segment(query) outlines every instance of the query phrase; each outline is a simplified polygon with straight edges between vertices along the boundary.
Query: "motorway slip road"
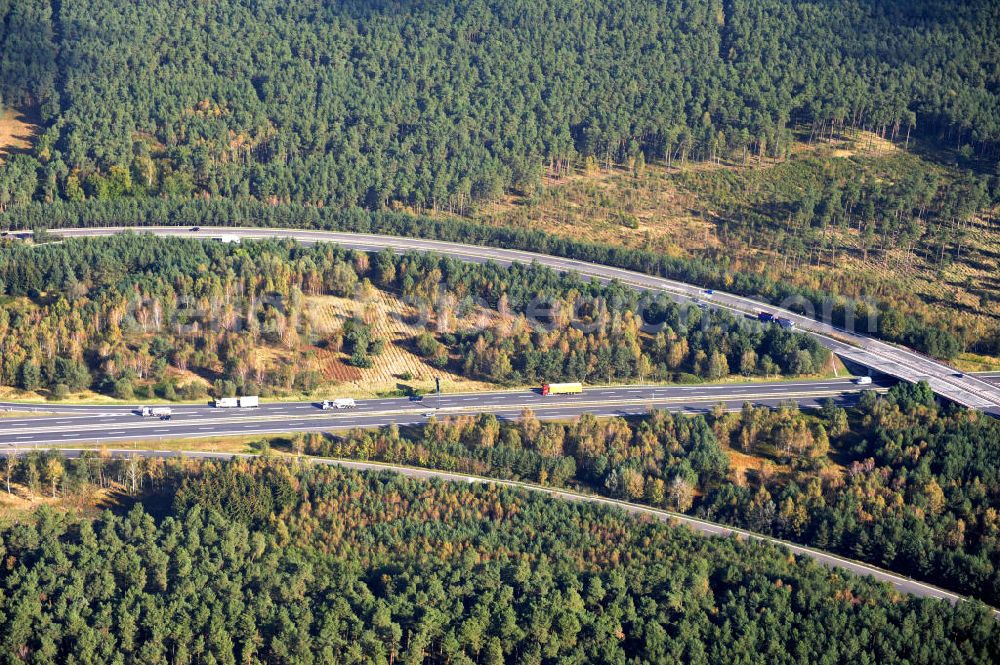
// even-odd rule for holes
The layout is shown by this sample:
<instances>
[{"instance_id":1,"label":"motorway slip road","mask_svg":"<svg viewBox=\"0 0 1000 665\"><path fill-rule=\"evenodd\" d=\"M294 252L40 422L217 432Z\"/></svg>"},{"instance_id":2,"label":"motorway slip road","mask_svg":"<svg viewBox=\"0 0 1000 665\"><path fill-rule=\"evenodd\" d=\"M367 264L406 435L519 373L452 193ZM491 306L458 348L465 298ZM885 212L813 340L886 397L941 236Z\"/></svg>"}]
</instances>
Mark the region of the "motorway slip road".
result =
<instances>
[{"instance_id":1,"label":"motorway slip road","mask_svg":"<svg viewBox=\"0 0 1000 665\"><path fill-rule=\"evenodd\" d=\"M784 547L797 556L807 557L825 566L872 578L891 585L902 593L954 603L963 602L979 602L940 588L857 561L749 531L680 514L624 501L562 489L547 487L525 482L495 479L472 475L399 465L338 459L308 457L296 459L310 463L333 465L366 472L390 472L421 480L435 479L453 482L485 483L542 493L558 499L577 501L617 508L631 514L674 524L684 525L703 535L757 540ZM258 457L247 453L224 453L207 451L119 450L107 450L113 456L170 457L182 457L198 459L225 459ZM86 452L81 449L59 449L62 454L74 457ZM1000 620L1000 611L990 608L996 618ZM0 448L0 458L7 452Z\"/></svg>"},{"instance_id":2,"label":"motorway slip road","mask_svg":"<svg viewBox=\"0 0 1000 665\"><path fill-rule=\"evenodd\" d=\"M396 424L402 426L424 423L432 416L437 418L494 413L498 418L514 420L529 408L541 419L571 419L587 413L599 416L638 416L654 408L691 413L706 413L721 402L730 410L740 409L745 402L772 407L794 400L802 408L816 408L829 398L841 406L855 403L863 390L849 379L832 380L674 386L589 387L579 394L541 396L538 391L516 391L431 395L416 400L409 398L358 399L356 408L321 410L318 402L266 402L254 409L223 409L205 405L174 405L170 420L138 416L140 406L68 406L45 404L0 403L0 408L20 413L33 408L60 413L0 419L0 448L80 443L199 438L238 435L280 434L303 431L326 431ZM885 391L893 381L876 381L863 389Z\"/></svg>"},{"instance_id":3,"label":"motorway slip road","mask_svg":"<svg viewBox=\"0 0 1000 665\"><path fill-rule=\"evenodd\" d=\"M64 237L81 237L111 235L128 231L152 233L156 235L189 237L290 238L305 243L330 242L349 248L374 252L387 248L402 252L412 251L437 253L461 260L480 263L490 261L503 265L536 263L561 271L573 272L606 281L615 280L641 290L654 290L666 293L677 299L701 299L710 302L711 306L751 315L763 310L790 319L799 329L813 334L841 357L887 375L911 382L927 381L936 394L967 407L980 409L1000 418L1000 385L961 372L941 362L911 350L843 329L753 299L717 291L710 296L700 287L624 269L577 260L530 252L414 238L338 232L272 228L232 227L201 227L196 231L189 227L149 226L145 227L121 227L54 229L49 232Z\"/></svg>"}]
</instances>

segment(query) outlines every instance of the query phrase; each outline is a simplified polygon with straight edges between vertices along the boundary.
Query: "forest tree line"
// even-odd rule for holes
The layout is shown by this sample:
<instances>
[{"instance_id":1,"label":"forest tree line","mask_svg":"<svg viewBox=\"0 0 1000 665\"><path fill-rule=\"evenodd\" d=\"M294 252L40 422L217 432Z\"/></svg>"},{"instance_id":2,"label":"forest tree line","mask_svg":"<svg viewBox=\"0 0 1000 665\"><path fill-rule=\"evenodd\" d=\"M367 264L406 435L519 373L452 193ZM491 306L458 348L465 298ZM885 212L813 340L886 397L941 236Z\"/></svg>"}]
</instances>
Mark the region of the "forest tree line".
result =
<instances>
[{"instance_id":1,"label":"forest tree line","mask_svg":"<svg viewBox=\"0 0 1000 665\"><path fill-rule=\"evenodd\" d=\"M798 663L804 658L821 662L992 663L1000 654L1000 629L988 610L978 605L902 597L883 585L797 558L770 544L704 537L691 531L597 507L489 485L419 481L388 473L365 474L322 465L295 465L271 458L223 463L186 460L112 460L92 453L71 462L65 476L96 483L140 463L145 486L125 491L159 507L156 519L139 505L119 516L107 511L93 519L42 507L28 519L0 527L0 646L11 662L232 663L245 662L535 664L562 662L737 662Z\"/></svg>"}]
</instances>

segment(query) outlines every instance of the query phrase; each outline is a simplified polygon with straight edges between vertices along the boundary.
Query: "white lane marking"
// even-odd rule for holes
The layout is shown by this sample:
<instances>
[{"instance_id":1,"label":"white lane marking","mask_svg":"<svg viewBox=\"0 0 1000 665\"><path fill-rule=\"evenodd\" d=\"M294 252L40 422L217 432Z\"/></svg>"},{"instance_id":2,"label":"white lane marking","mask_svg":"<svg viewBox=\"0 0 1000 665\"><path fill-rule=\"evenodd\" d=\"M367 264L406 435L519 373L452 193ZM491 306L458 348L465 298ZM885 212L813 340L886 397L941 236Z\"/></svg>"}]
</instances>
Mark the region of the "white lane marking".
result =
<instances>
[{"instance_id":1,"label":"white lane marking","mask_svg":"<svg viewBox=\"0 0 1000 665\"><path fill-rule=\"evenodd\" d=\"M553 417L565 417L567 407L578 409L588 407L599 409L615 408L631 412L641 406L649 406L655 404L661 408L673 403L681 404L684 398L676 396L657 399L646 398L642 399L633 398L628 402L616 400L590 401L548 402L541 401L531 404L543 415L546 410L554 409ZM820 396L839 395L844 391L837 390L824 393L805 393L773 392L769 395L761 394L753 396L754 400L800 397L809 397L817 400ZM363 414L365 418L388 417L394 414L405 419L416 417L427 406L411 410L391 412L376 412ZM746 396L741 395L711 396L703 395L690 398L695 402L706 403L723 399L734 402L746 400ZM249 429L261 422L275 424L281 416L272 416L262 418L254 417L243 421L245 428ZM440 415L456 415L468 411L469 407L456 405L440 409ZM286 431L302 430L305 423L292 421L279 426ZM528 403L509 405L497 405L496 412L525 408ZM327 427L347 426L340 416L335 416ZM227 417L222 419L228 426L239 426ZM150 425L143 423L135 428L142 430ZM304 429L321 429L325 426L317 427L310 425ZM629 407L629 402L634 402L637 406ZM79 427L78 431L92 428ZM318 415L317 419L322 419L323 415ZM36 436L41 436L43 432L38 432ZM54 430L47 433L54 435Z\"/></svg>"}]
</instances>

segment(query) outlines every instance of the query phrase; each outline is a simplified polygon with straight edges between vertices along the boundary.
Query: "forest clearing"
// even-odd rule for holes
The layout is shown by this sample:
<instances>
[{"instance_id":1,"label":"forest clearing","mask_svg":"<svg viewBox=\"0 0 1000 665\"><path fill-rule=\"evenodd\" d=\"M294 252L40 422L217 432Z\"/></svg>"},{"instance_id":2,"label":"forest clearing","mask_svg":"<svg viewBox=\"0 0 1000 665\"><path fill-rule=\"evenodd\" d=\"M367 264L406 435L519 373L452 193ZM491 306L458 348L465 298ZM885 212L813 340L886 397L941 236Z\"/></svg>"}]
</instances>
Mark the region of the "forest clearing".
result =
<instances>
[{"instance_id":1,"label":"forest clearing","mask_svg":"<svg viewBox=\"0 0 1000 665\"><path fill-rule=\"evenodd\" d=\"M0 163L6 160L10 155L26 151L30 148L35 137L40 128L38 124L37 112L26 112L0 106Z\"/></svg>"},{"instance_id":2,"label":"forest clearing","mask_svg":"<svg viewBox=\"0 0 1000 665\"><path fill-rule=\"evenodd\" d=\"M471 218L496 226L519 226L571 237L584 236L608 244L640 248L675 257L702 258L726 264L733 271L764 274L851 297L874 297L886 300L905 312L946 325L963 339L968 351L956 361L967 370L986 370L1000 366L1000 210L988 206L958 222L951 217L952 206L976 203L955 201L939 191L931 199L914 203L914 220L884 198L896 190L912 198L947 183L962 187L968 172L889 141L871 133L853 129L831 139L799 140L791 145L786 159L743 163L735 156L716 162L649 161L605 167L594 162L573 165L556 176L549 172L535 191L510 194L493 203L484 203Z\"/></svg>"}]
</instances>

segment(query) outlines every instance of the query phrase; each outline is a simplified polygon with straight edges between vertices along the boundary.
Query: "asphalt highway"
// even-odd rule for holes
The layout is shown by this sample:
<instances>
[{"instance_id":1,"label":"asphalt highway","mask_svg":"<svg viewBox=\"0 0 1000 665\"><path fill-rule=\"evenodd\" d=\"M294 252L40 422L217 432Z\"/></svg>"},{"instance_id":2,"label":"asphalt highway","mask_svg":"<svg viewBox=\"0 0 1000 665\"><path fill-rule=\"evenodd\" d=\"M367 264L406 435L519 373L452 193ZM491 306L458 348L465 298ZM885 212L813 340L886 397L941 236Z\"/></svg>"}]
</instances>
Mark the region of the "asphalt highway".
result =
<instances>
[{"instance_id":1,"label":"asphalt highway","mask_svg":"<svg viewBox=\"0 0 1000 665\"><path fill-rule=\"evenodd\" d=\"M996 385L1000 386L1000 372L976 372L972 373L979 378Z\"/></svg>"},{"instance_id":2,"label":"asphalt highway","mask_svg":"<svg viewBox=\"0 0 1000 665\"><path fill-rule=\"evenodd\" d=\"M560 271L568 271L605 281L616 280L640 290L664 292L679 300L704 300L713 306L751 315L764 310L789 319L801 330L817 335L826 345L843 358L881 373L914 383L924 379L938 395L965 406L980 409L1000 418L1000 385L969 374L962 373L943 363L909 349L836 327L809 317L744 297L717 291L709 296L701 287L619 268L531 252L414 238L322 231L270 228L226 227L201 227L196 232L190 227L124 227L55 229L50 232L63 237L79 237L111 235L127 231L144 232L165 236L263 238L291 238L304 243L328 242L363 251L378 251L388 247L396 251L433 252L462 260L481 263L491 261L501 265L538 263Z\"/></svg>"},{"instance_id":3,"label":"asphalt highway","mask_svg":"<svg viewBox=\"0 0 1000 665\"><path fill-rule=\"evenodd\" d=\"M746 402L773 407L791 400L806 408L819 406L829 398L842 405L854 403L863 390L884 390L894 382L888 378L860 388L850 379L677 386L590 387L580 394L543 396L537 391L516 391L431 395L420 398L387 398L356 401L357 408L322 410L317 402L266 402L253 409L224 409L206 405L174 405L170 420L139 416L140 406L73 406L0 403L0 408L19 413L38 408L38 415L0 418L0 448L167 439L183 439L308 431L327 431L395 424L402 426L423 423L431 417L463 416L489 412L503 419L516 419L529 408L541 419L571 419L586 413L602 416L641 415L653 407L692 413L705 413L721 402L734 411Z\"/></svg>"},{"instance_id":4,"label":"asphalt highway","mask_svg":"<svg viewBox=\"0 0 1000 665\"><path fill-rule=\"evenodd\" d=\"M703 535L719 537L734 537L765 542L784 547L796 556L809 558L824 566L845 571L891 585L900 592L924 598L941 600L954 604L960 602L974 602L962 596L923 582L854 560L756 533L672 512L599 496L552 488L524 482L493 479L457 473L389 464L322 458L301 458L313 463L334 465L366 472L392 472L416 479L427 480L436 479L454 482L487 483L541 493L560 499L590 503L619 509L629 514L685 526ZM254 457L254 455L196 451L186 452L154 450L107 450L109 454L117 456L166 457L180 456L197 459L230 459L236 457ZM84 451L62 449L61 453L68 456L77 456ZM1000 618L1000 611L990 608L996 618ZM0 448L0 457L7 452Z\"/></svg>"}]
</instances>

